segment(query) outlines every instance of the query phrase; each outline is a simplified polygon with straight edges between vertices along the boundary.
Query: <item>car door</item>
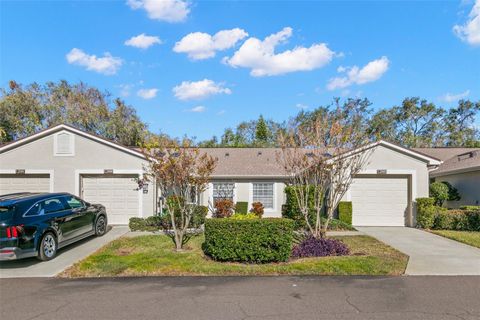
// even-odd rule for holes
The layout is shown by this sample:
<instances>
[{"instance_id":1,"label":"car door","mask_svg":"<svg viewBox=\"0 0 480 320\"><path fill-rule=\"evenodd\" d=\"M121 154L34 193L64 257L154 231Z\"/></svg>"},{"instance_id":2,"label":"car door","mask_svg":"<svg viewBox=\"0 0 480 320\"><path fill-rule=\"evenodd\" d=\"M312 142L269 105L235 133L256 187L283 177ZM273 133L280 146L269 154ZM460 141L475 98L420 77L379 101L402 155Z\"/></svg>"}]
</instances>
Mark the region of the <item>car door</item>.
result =
<instances>
[{"instance_id":1,"label":"car door","mask_svg":"<svg viewBox=\"0 0 480 320\"><path fill-rule=\"evenodd\" d=\"M72 217L73 225L75 236L79 236L94 230L95 211L91 208L82 200L74 196L70 195L64 197L65 202L68 207L72 212Z\"/></svg>"},{"instance_id":2,"label":"car door","mask_svg":"<svg viewBox=\"0 0 480 320\"><path fill-rule=\"evenodd\" d=\"M60 197L54 197L42 201L38 203L33 207L38 206L35 210L39 210L37 212L38 217L43 218L46 224L50 225L57 230L58 236L58 241L60 245L64 241L69 240L74 237L74 229L72 223L72 214L71 210L67 207L66 202Z\"/></svg>"}]
</instances>

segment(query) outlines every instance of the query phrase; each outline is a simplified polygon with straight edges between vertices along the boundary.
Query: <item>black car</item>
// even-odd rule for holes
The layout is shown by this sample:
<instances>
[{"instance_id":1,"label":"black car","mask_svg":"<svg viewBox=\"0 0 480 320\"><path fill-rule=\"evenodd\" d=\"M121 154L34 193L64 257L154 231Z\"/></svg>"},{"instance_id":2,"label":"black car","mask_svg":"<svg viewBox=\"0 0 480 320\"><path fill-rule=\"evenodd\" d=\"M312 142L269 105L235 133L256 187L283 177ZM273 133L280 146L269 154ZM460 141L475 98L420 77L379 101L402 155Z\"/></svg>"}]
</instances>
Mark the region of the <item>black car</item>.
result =
<instances>
[{"instance_id":1,"label":"black car","mask_svg":"<svg viewBox=\"0 0 480 320\"><path fill-rule=\"evenodd\" d=\"M104 205L90 204L77 197L67 193L17 193L15 194L0 195L0 260L12 260L34 256L41 260L49 260L55 257L58 249L92 235L103 236L107 229L107 217Z\"/></svg>"}]
</instances>

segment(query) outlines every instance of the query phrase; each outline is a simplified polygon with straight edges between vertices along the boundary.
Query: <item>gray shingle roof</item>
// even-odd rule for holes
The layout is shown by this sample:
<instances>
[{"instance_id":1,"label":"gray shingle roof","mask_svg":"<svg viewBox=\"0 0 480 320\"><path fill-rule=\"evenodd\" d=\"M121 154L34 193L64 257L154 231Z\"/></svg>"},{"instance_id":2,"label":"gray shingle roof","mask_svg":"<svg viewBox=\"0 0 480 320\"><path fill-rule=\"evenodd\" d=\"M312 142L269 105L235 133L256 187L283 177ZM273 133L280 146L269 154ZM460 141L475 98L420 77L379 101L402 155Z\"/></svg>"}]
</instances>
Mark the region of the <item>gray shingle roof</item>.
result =
<instances>
[{"instance_id":1,"label":"gray shingle roof","mask_svg":"<svg viewBox=\"0 0 480 320\"><path fill-rule=\"evenodd\" d=\"M480 148L449 148L451 147L443 148L413 148L415 150L434 157L441 159L443 162L438 169L432 171L430 175L434 177L460 172L465 172L477 170L480 170Z\"/></svg>"},{"instance_id":2,"label":"gray shingle roof","mask_svg":"<svg viewBox=\"0 0 480 320\"><path fill-rule=\"evenodd\" d=\"M282 151L281 149L275 148L200 148L201 152L205 152L214 157L219 158L213 176L260 176L271 177L284 176L285 174L284 170L277 160L277 153Z\"/></svg>"}]
</instances>

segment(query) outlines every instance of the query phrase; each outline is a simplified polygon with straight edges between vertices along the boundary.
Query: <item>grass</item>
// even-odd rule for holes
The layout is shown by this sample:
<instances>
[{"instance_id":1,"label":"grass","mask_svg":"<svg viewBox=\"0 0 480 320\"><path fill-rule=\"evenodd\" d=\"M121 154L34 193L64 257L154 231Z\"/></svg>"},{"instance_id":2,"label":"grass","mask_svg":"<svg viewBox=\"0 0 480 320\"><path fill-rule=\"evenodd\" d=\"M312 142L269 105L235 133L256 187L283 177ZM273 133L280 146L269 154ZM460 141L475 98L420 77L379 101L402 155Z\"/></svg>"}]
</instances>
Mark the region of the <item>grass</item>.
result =
<instances>
[{"instance_id":1,"label":"grass","mask_svg":"<svg viewBox=\"0 0 480 320\"><path fill-rule=\"evenodd\" d=\"M442 230L431 230L432 233L451 239L460 242L476 247L480 248L480 232L478 231L464 231Z\"/></svg>"},{"instance_id":2,"label":"grass","mask_svg":"<svg viewBox=\"0 0 480 320\"><path fill-rule=\"evenodd\" d=\"M201 244L204 240L202 236L194 238L188 243L189 250L179 253L173 252L171 240L164 235L149 235L131 238L123 237L110 243L91 256L73 266L59 276L64 277L144 276L172 276L195 275L199 276L216 275L224 276L231 275L399 275L403 274L409 257L369 236L356 236L334 237L345 242L351 250L351 256L296 259L283 263L255 264L229 263L217 262L205 257L201 249Z\"/></svg>"}]
</instances>

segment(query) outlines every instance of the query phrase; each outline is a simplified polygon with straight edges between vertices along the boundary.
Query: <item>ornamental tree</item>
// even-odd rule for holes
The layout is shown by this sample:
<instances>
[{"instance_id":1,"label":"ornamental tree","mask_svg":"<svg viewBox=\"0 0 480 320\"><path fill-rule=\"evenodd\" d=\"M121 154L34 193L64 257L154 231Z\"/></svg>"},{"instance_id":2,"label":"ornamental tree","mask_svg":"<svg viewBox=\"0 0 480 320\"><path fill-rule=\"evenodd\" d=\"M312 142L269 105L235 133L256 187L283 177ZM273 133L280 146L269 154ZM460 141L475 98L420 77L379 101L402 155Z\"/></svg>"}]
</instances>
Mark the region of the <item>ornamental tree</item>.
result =
<instances>
[{"instance_id":1,"label":"ornamental tree","mask_svg":"<svg viewBox=\"0 0 480 320\"><path fill-rule=\"evenodd\" d=\"M175 245L176 251L182 251L183 247L194 234L187 229L189 229L195 212L197 195L207 189L210 177L216 165L217 159L205 153L201 153L199 149L192 146L190 140L184 139L181 143L164 139L159 139L144 149L148 159L148 164L145 168L144 181L156 181L161 193L165 198L168 196L169 201L165 201L164 208L170 219L172 229L166 232L172 239Z\"/></svg>"},{"instance_id":2,"label":"ornamental tree","mask_svg":"<svg viewBox=\"0 0 480 320\"><path fill-rule=\"evenodd\" d=\"M370 150L359 148L367 142L362 116L364 112L363 105L357 100L349 100L340 107L338 99L336 105L317 109L315 114L307 121L300 124L292 123L280 139L281 151L277 155L277 159L283 167L286 174L289 178L288 184L291 188L299 211L305 221L307 232L316 238L324 237L329 224L340 201L352 183L354 176L360 172L369 158ZM321 220L322 215L326 217L325 222Z\"/></svg>"}]
</instances>

